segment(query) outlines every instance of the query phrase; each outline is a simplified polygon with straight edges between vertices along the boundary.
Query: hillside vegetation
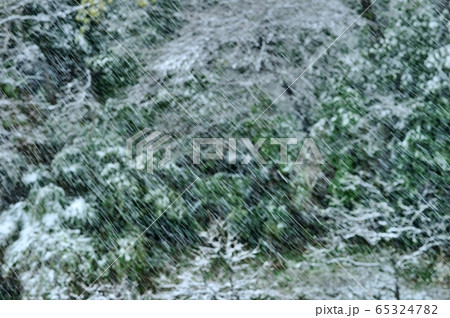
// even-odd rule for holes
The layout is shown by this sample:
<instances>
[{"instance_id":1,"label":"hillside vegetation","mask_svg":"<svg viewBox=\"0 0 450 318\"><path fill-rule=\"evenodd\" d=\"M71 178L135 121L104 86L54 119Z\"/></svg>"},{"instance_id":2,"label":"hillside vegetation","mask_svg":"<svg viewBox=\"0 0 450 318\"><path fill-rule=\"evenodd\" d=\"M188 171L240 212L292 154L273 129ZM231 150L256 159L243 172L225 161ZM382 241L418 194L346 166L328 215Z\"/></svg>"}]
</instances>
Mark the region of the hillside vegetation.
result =
<instances>
[{"instance_id":1,"label":"hillside vegetation","mask_svg":"<svg viewBox=\"0 0 450 318\"><path fill-rule=\"evenodd\" d=\"M156 0L1 0L0 19L0 299L141 299L323 299L417 299L450 297L450 179L449 175L450 126L450 4L449 0L415 1L285 0ZM170 135L175 143L171 162L151 173L127 165L126 140L144 128ZM201 166L192 163L192 138L248 138L254 145L260 137L268 139L259 152L267 164L255 160L239 165L250 152L238 143L237 165L223 160L203 160ZM280 162L280 145L269 145L269 138L313 138L326 163L298 165ZM288 157L296 158L301 145L288 147Z\"/></svg>"}]
</instances>

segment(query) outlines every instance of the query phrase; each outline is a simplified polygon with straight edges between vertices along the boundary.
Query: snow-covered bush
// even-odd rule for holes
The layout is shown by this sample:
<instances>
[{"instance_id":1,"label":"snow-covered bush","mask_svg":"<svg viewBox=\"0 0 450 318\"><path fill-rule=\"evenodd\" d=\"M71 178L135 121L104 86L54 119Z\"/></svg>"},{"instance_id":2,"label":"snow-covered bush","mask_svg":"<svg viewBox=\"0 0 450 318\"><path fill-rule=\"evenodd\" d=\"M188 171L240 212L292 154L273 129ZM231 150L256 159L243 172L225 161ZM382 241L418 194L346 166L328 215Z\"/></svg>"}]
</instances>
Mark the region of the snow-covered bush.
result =
<instances>
[{"instance_id":1,"label":"snow-covered bush","mask_svg":"<svg viewBox=\"0 0 450 318\"><path fill-rule=\"evenodd\" d=\"M316 122L313 126L313 135L324 140L327 145L325 159L331 165L332 181L328 188L327 199L317 204L317 210L329 229L329 243L346 251L356 248L364 252L366 244L375 249L391 246L399 248L392 256L396 268L405 269L409 266L430 264L439 256L446 255L450 241L448 233L449 221L447 214L448 208L448 173L449 169L448 152L445 145L449 143L449 136L444 132L448 116L447 76L443 71L446 67L445 51L448 44L448 20L437 9L436 4L405 0L394 4L394 13L387 28L383 30L384 37L376 39L364 50L360 58L349 63L344 59L339 65L350 72L330 81L329 95L323 95L322 105L315 110ZM439 85L431 89L430 83L435 77Z\"/></svg>"},{"instance_id":2,"label":"snow-covered bush","mask_svg":"<svg viewBox=\"0 0 450 318\"><path fill-rule=\"evenodd\" d=\"M96 274L101 259L96 252L91 238L83 234L91 216L90 207L80 198L69 203L62 189L51 184L42 188L34 188L28 200L14 205L0 215L0 240L3 253L3 264L0 272L4 276L17 278L22 297L34 299L38 298L65 299L73 298L81 289L82 281L92 279ZM79 227L70 227L77 221Z\"/></svg>"},{"instance_id":3,"label":"snow-covered bush","mask_svg":"<svg viewBox=\"0 0 450 318\"><path fill-rule=\"evenodd\" d=\"M179 299L259 299L277 297L276 293L267 288L273 283L266 276L271 275L268 264L259 265L255 260L258 253L257 249L249 250L237 240L237 235L231 231L228 225L221 221L211 226L209 230L200 234L205 242L194 251L194 257L186 268L182 267L177 271L176 277L160 277L160 288L164 291L154 296L158 298Z\"/></svg>"}]
</instances>

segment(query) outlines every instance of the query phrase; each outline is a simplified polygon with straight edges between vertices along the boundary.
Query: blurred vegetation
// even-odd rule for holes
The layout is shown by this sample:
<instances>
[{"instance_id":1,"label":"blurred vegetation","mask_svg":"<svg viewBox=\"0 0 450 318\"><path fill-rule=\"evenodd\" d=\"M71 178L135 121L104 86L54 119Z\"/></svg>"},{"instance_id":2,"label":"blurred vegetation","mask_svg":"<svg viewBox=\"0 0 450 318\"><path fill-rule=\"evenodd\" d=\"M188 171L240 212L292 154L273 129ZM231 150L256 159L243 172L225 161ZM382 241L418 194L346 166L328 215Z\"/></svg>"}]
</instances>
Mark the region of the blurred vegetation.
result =
<instances>
[{"instance_id":1,"label":"blurred vegetation","mask_svg":"<svg viewBox=\"0 0 450 318\"><path fill-rule=\"evenodd\" d=\"M313 94L319 102L307 110L301 124L294 111L285 111L281 102L275 104L253 125L252 120L272 104L272 99L255 84L250 87L253 100L242 113L227 109L230 120L210 121L207 129L197 130L191 119L173 110L175 104L196 105L195 91L216 92L219 81L199 73L182 82L183 91L176 90L171 97L158 85L150 86L143 80L158 48L171 40L185 23L177 14L184 8L179 1L50 1L26 1L0 10L0 23L3 47L0 51L0 89L2 140L0 167L1 192L0 233L0 298L59 298L94 297L116 292L114 286L131 290L127 297L158 292L157 277L205 241L201 235L220 220L227 220L237 239L251 249L258 247L266 258L278 258L276 271L286 269L288 260L309 259L309 251L326 247L335 258L380 252L380 264L392 261L395 276L414 277L420 284L436 277L440 285L448 287L450 274L439 266L449 259L449 110L450 74L449 5L431 2L401 1L375 6L365 18L365 25L356 31L356 53L347 54L344 46L332 65L322 66L335 76L314 76ZM173 129L181 136L238 138L245 137L255 142L260 138L295 136L300 139L314 137L326 161L315 185L311 185L306 169L278 163L279 148L273 144L260 152L269 164L229 165L222 161L213 161L197 166L185 154L151 175L126 166L125 139L144 127ZM303 52L284 48L276 43L272 54L286 54L300 64ZM224 75L228 71L226 63L218 60L210 67ZM246 151L239 148L237 161L242 161ZM116 258L133 242L132 247L115 263ZM188 144L178 153L190 153ZM299 152L291 148L288 153L293 157ZM189 191L182 193L198 177ZM147 232L147 227L163 213Z\"/></svg>"}]
</instances>

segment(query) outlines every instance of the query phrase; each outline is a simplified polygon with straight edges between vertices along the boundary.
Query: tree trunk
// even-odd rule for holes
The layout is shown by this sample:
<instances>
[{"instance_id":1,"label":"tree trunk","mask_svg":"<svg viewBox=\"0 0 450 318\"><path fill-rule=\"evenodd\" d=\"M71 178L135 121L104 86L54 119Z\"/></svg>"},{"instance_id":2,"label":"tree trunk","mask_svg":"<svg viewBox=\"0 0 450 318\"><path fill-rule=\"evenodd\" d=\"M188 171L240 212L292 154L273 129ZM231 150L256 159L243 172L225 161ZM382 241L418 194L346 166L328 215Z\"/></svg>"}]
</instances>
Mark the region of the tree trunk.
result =
<instances>
[{"instance_id":1,"label":"tree trunk","mask_svg":"<svg viewBox=\"0 0 450 318\"><path fill-rule=\"evenodd\" d=\"M377 39L380 38L384 38L384 36L381 30L381 28L377 21L375 12L374 12L371 0L361 0L362 12L364 12L364 17L370 21L370 25L369 27L371 31Z\"/></svg>"}]
</instances>

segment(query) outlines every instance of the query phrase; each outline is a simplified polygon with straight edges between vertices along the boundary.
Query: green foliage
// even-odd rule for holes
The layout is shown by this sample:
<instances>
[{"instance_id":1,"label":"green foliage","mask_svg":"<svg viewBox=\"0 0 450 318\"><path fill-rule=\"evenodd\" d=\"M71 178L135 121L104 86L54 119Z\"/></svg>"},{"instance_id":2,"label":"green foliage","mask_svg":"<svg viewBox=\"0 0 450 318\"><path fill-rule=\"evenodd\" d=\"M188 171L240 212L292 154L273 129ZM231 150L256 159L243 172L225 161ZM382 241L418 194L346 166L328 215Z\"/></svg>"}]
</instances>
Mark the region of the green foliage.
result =
<instances>
[{"instance_id":1,"label":"green foliage","mask_svg":"<svg viewBox=\"0 0 450 318\"><path fill-rule=\"evenodd\" d=\"M384 37L372 43L363 57L347 76L342 76L333 94L327 97L316 115L317 121L313 128L314 134L329 146L325 160L333 166L334 176L328 191L328 201L324 204L323 217L332 219L332 229L345 227L341 235L346 238L361 238L372 244L382 241L394 241L405 249L417 249L428 244L449 244L445 237L446 225L438 226L432 225L445 215L448 208L447 191L449 162L449 136L444 132L449 120L448 105L448 83L445 79L447 61L444 53L448 47L448 25L444 15L437 14L432 4L412 1L404 1L396 7L398 16L384 31ZM362 78L358 74L366 74Z\"/></svg>"},{"instance_id":2,"label":"green foliage","mask_svg":"<svg viewBox=\"0 0 450 318\"><path fill-rule=\"evenodd\" d=\"M124 295L113 288L127 288L129 298L159 288L154 279L193 250L206 253L207 263L198 254L176 279L180 288L192 285L204 296L204 280L213 285L214 274L219 276L219 291L238 298L229 281L234 274L243 283L253 268L255 250L243 250L244 244L268 254L304 261L303 251L325 246L331 253L357 255L371 249L382 254L394 247L395 269L410 270L424 282L437 273L446 280L449 274L432 263L448 258L449 164L449 46L448 12L436 13L435 4L408 0L384 6L390 13L376 15L383 33L373 37L372 26L363 28L356 52L341 47L342 55L322 57L338 65L313 79L318 105L311 101L302 115L296 108L300 94L292 89L276 102L259 88L259 78L277 68L284 58L299 65L324 44L332 33L327 27L310 39L303 29L295 38L309 41L304 50L276 37L264 44L245 38L251 52L257 46L260 63L256 66L251 55L233 62L227 52L241 49L239 39L224 40L211 49L222 52L208 60L195 45L192 57L174 45L173 59L165 68L150 63L160 53L154 48L164 47L181 26L177 1L158 1L153 7L143 0L124 6L120 1L81 1L88 7L42 22L35 20L13 21L7 25L16 42L5 45L8 54L0 52L1 65L0 97L5 100L1 125L7 138L0 154L1 209L0 218L0 279L16 282L17 290L10 289L15 298L70 298L86 291L83 297L102 297L106 294ZM126 139L146 127L180 137L171 163L151 174L127 166ZM300 141L310 135L314 137L327 164L321 167L280 163L280 145L270 145L270 138L296 137ZM190 139L213 137L237 138L237 165L221 161L204 160L200 166L192 164ZM73 1L26 3L17 15L40 16L73 8ZM254 158L247 164L240 164L249 152L239 138L248 138L253 144L265 137L260 153L268 164L259 164ZM248 104L236 106L224 91L231 86L233 95L248 96ZM148 77L150 66L157 70L168 93ZM244 84L224 83L229 74L242 76ZM301 144L287 148L292 162L300 152ZM186 109L209 128L201 129L181 108ZM246 257L234 264L227 250ZM316 184L309 179L316 173L322 177ZM226 228L215 227L217 220L228 223ZM324 252L310 262L324 261ZM203 64L192 66L198 54ZM181 290L179 299L193 296ZM0 283L0 298L4 298L4 284ZM375 23L374 11L365 16ZM284 105L295 98L293 109ZM284 271L284 264L278 265L277 273Z\"/></svg>"}]
</instances>

